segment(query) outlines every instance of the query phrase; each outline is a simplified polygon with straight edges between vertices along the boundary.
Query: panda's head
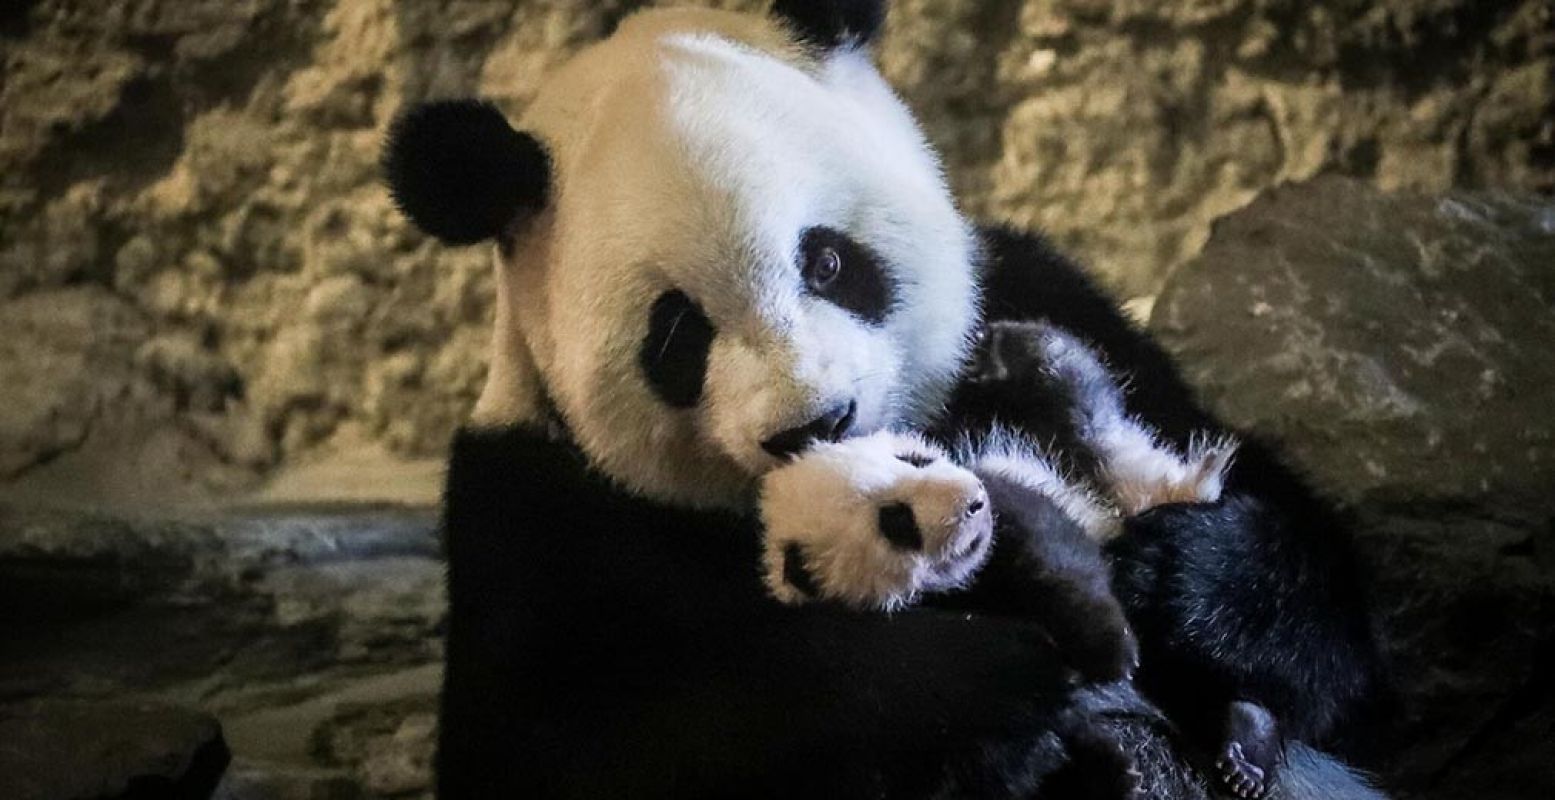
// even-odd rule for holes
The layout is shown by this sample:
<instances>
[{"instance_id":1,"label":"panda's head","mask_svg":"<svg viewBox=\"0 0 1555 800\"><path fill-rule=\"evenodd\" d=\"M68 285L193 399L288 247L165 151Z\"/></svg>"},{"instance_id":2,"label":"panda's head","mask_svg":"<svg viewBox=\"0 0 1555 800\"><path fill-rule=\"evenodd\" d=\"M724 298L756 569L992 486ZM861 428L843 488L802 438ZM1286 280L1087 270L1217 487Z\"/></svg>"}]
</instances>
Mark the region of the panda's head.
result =
<instances>
[{"instance_id":1,"label":"panda's head","mask_svg":"<svg viewBox=\"0 0 1555 800\"><path fill-rule=\"evenodd\" d=\"M551 75L514 129L494 106L473 100L435 103L411 109L395 124L384 159L392 190L407 215L423 229L450 244L498 243L496 335L488 383L474 413L476 424L538 423L554 410L597 467L633 491L668 502L696 506L736 506L748 501L755 479L807 444L922 421L940 407L962 367L976 313L973 235L954 207L936 160L911 116L874 69L867 50L884 16L880 2L779 0L769 17L690 9L644 11Z\"/></svg>"}]
</instances>

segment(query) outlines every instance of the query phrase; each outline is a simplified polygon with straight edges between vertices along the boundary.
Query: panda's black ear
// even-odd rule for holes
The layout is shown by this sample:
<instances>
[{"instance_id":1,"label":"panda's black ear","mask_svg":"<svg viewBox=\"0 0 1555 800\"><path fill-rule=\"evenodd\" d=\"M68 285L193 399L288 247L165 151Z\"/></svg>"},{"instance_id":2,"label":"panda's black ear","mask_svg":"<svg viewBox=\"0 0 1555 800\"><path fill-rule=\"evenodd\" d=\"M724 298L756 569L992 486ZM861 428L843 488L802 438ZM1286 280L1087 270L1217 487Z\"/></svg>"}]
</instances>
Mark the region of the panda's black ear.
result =
<instances>
[{"instance_id":1,"label":"panda's black ear","mask_svg":"<svg viewBox=\"0 0 1555 800\"><path fill-rule=\"evenodd\" d=\"M463 99L420 104L402 113L390 128L381 162L396 204L417 227L450 245L467 245L498 237L514 220L540 211L546 203L550 182L550 158L536 138L511 128L502 112L487 100Z\"/></svg>"},{"instance_id":2,"label":"panda's black ear","mask_svg":"<svg viewBox=\"0 0 1555 800\"><path fill-rule=\"evenodd\" d=\"M775 0L771 12L787 24L804 43L828 50L843 47L864 46L873 42L882 28L886 12L884 0Z\"/></svg>"}]
</instances>

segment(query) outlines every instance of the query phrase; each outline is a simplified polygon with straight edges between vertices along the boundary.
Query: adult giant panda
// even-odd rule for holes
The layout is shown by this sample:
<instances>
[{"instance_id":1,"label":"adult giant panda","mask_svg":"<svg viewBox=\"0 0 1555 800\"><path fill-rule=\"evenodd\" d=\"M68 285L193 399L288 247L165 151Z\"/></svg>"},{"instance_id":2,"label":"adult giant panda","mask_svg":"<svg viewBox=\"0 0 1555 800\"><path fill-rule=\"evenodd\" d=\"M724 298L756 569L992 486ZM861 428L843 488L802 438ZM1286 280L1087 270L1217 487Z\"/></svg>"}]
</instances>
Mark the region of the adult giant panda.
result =
<instances>
[{"instance_id":1,"label":"adult giant panda","mask_svg":"<svg viewBox=\"0 0 1555 800\"><path fill-rule=\"evenodd\" d=\"M550 77L516 129L489 103L446 101L409 110L394 127L384 161L395 197L415 224L451 245L497 242L497 313L488 383L451 454L445 507L450 609L438 769L441 796L921 796L944 792L1014 796L1054 789L1048 738L1081 706L1113 714L1149 797L1204 797L1207 784L1189 764L1229 764L1223 778L1248 795L1270 788L1257 774L1285 762L1275 787L1287 797L1373 797L1348 771L1297 743L1320 743L1377 691L1378 669L1348 542L1335 516L1265 447L1246 441L1218 502L1168 505L1129 519L1108 548L1116 592L1141 643L1139 684L1175 724L1168 727L1123 684L1085 691L1045 628L1017 617L916 608L885 616L820 604L784 607L763 591L756 494L761 478L814 443L899 426L950 435L1002 421L1035 436L1065 438L1042 388L1021 380L965 381L981 330L985 349L1037 319L1085 337L1133 381L1128 409L1176 444L1224 428L1199 408L1161 349L1129 324L1078 268L1029 235L972 227L959 216L920 130L871 65L867 49L885 14L879 1L778 2L769 17L690 9L641 12Z\"/></svg>"}]
</instances>

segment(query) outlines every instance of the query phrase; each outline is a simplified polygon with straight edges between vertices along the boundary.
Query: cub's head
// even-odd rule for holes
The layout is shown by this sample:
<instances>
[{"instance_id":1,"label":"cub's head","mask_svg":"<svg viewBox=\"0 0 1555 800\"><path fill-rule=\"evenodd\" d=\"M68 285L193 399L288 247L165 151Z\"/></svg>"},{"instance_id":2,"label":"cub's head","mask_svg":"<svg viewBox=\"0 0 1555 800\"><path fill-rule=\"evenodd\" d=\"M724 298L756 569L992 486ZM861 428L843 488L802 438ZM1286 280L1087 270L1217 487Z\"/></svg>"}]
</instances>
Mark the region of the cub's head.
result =
<instances>
[{"instance_id":1,"label":"cub's head","mask_svg":"<svg viewBox=\"0 0 1555 800\"><path fill-rule=\"evenodd\" d=\"M990 556L994 521L987 492L977 475L955 464L946 452L915 434L886 432L813 446L793 461L770 472L763 481L760 507L764 533L763 565L767 587L776 600L791 604L828 600L861 609L894 611L912 604L923 594L950 591L966 586Z\"/></svg>"},{"instance_id":2,"label":"cub's head","mask_svg":"<svg viewBox=\"0 0 1555 800\"><path fill-rule=\"evenodd\" d=\"M975 317L974 241L916 124L872 66L867 50L883 19L882 3L778 1L770 17L688 9L642 12L551 75L515 127L492 105L476 101L435 102L408 110L392 129L384 163L397 201L416 225L450 244L497 243L497 327L487 386L475 409L475 424L539 423L554 411L598 468L632 490L670 503L733 507L748 501L755 479L809 444L921 421L941 404L961 369Z\"/></svg>"}]
</instances>

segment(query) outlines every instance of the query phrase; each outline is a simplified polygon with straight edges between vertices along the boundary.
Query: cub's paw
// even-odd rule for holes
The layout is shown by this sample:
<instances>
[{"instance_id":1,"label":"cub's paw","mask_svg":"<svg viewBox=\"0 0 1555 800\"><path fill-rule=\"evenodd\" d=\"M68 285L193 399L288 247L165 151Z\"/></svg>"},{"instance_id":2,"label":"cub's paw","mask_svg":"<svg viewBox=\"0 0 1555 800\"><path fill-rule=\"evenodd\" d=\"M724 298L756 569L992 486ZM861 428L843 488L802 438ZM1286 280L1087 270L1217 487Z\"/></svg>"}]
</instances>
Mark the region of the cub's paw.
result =
<instances>
[{"instance_id":1,"label":"cub's paw","mask_svg":"<svg viewBox=\"0 0 1555 800\"><path fill-rule=\"evenodd\" d=\"M1222 745L1216 761L1217 774L1223 788L1244 800L1263 800L1271 795L1275 777L1283 758L1283 742L1277 722L1271 713L1261 705L1244 701L1231 703L1228 709Z\"/></svg>"},{"instance_id":2,"label":"cub's paw","mask_svg":"<svg viewBox=\"0 0 1555 800\"><path fill-rule=\"evenodd\" d=\"M988 558L992 536L992 514L984 487L975 475L953 463L946 453L914 434L884 433L815 446L763 478L760 507L765 530L764 564L766 585L778 600L793 604L814 600L838 601L856 608L893 610L913 603L921 593L950 590L964 586Z\"/></svg>"}]
</instances>

